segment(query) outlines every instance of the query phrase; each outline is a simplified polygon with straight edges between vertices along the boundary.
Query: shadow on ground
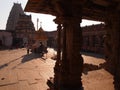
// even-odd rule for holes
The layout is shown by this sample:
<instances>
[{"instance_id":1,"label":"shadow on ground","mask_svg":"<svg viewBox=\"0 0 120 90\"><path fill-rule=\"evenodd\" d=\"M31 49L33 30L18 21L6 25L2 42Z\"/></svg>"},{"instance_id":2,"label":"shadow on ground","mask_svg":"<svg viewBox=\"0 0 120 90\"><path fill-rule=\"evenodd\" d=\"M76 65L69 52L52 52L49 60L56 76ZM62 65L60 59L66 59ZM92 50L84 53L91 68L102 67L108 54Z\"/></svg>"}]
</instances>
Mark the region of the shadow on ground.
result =
<instances>
[{"instance_id":1,"label":"shadow on ground","mask_svg":"<svg viewBox=\"0 0 120 90\"><path fill-rule=\"evenodd\" d=\"M104 68L104 67L103 63L101 63L98 65L91 64L87 63L84 63L83 66L83 73L87 75L89 71L100 70L98 69ZM98 58L104 59L104 55L93 53L85 52L81 52L82 55L93 57Z\"/></svg>"},{"instance_id":2,"label":"shadow on ground","mask_svg":"<svg viewBox=\"0 0 120 90\"><path fill-rule=\"evenodd\" d=\"M21 63L24 63L35 59L43 57L39 54L31 53L29 54L24 55L22 61L21 59Z\"/></svg>"},{"instance_id":3,"label":"shadow on ground","mask_svg":"<svg viewBox=\"0 0 120 90\"><path fill-rule=\"evenodd\" d=\"M12 63L18 60L20 60L20 58L22 58L21 63L18 64L14 67L12 68L16 68L17 66L29 61L39 58L41 58L44 60L44 57L43 59L42 56L43 55L32 53L28 54L22 56L10 61L11 62L8 62L2 65L0 65L0 70L8 66Z\"/></svg>"},{"instance_id":4,"label":"shadow on ground","mask_svg":"<svg viewBox=\"0 0 120 90\"><path fill-rule=\"evenodd\" d=\"M24 56L20 56L22 57L19 57L8 62L2 65L0 65L0 70L6 67L13 62L17 61L18 60Z\"/></svg>"},{"instance_id":5,"label":"shadow on ground","mask_svg":"<svg viewBox=\"0 0 120 90\"><path fill-rule=\"evenodd\" d=\"M99 70L99 69L103 68L103 67L96 65L85 63L83 65L83 72L86 76L87 75L89 71Z\"/></svg>"},{"instance_id":6,"label":"shadow on ground","mask_svg":"<svg viewBox=\"0 0 120 90\"><path fill-rule=\"evenodd\" d=\"M16 64L12 69L14 69L23 64L30 61L38 58L42 58L43 60L42 56L43 57L42 55L33 53L28 54L24 55L20 63Z\"/></svg>"}]
</instances>

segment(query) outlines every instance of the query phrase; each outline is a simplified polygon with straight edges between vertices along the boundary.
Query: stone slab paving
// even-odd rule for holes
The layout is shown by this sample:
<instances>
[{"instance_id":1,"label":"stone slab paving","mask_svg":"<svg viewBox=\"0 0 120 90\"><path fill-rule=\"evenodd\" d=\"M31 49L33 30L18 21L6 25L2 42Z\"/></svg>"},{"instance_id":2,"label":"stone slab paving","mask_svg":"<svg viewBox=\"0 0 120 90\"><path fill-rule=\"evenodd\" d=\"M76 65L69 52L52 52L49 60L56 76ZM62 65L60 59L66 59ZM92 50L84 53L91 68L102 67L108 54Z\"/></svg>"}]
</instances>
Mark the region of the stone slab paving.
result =
<instances>
[{"instance_id":1,"label":"stone slab paving","mask_svg":"<svg viewBox=\"0 0 120 90\"><path fill-rule=\"evenodd\" d=\"M24 49L20 49L8 50L0 51L0 90L46 90L49 88L46 83L47 79L54 76L54 73L53 68L55 64L55 61L49 58L56 54L55 53L53 49L49 49L48 54L41 58L38 55L31 53L28 55L27 54L26 49L22 48ZM82 78L82 79L84 90L114 90L113 81L113 77L110 73L103 69L94 70L94 69L92 70L87 70L83 73ZM105 61L102 59L97 58L84 55L83 54L84 62L85 63L94 65L98 65L98 67L100 63L104 63ZM105 88L102 88L103 87Z\"/></svg>"},{"instance_id":2,"label":"stone slab paving","mask_svg":"<svg viewBox=\"0 0 120 90\"><path fill-rule=\"evenodd\" d=\"M47 84L46 83L47 79L53 75L53 69L55 61L45 57L45 60L44 57L40 58L40 56L32 53L31 52L28 56L26 53L26 49L17 49L15 50L10 50L0 51L0 82L0 90L47 90L48 88Z\"/></svg>"}]
</instances>

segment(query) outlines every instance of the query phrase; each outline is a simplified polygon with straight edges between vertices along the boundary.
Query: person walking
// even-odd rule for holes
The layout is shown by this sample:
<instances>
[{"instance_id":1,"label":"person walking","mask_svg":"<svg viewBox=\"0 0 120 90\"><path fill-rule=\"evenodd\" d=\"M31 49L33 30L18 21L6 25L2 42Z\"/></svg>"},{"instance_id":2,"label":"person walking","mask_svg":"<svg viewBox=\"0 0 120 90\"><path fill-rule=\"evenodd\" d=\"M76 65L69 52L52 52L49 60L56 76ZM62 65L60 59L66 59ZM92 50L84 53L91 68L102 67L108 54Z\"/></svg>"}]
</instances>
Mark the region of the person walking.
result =
<instances>
[{"instance_id":1,"label":"person walking","mask_svg":"<svg viewBox=\"0 0 120 90\"><path fill-rule=\"evenodd\" d=\"M30 45L28 43L26 44L27 54L29 54L30 50Z\"/></svg>"}]
</instances>

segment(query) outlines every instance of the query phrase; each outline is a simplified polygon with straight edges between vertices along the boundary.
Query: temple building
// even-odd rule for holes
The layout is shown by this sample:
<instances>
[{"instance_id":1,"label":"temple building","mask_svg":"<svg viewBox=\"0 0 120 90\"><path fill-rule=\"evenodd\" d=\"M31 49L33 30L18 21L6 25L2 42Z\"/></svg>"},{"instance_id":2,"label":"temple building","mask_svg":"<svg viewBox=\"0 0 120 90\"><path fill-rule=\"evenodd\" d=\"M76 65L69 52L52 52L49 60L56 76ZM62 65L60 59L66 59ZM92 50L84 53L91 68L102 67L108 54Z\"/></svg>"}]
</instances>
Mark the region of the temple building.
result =
<instances>
[{"instance_id":1,"label":"temple building","mask_svg":"<svg viewBox=\"0 0 120 90\"><path fill-rule=\"evenodd\" d=\"M0 49L5 48L11 48L13 41L12 33L8 31L2 30L0 30Z\"/></svg>"},{"instance_id":2,"label":"temple building","mask_svg":"<svg viewBox=\"0 0 120 90\"><path fill-rule=\"evenodd\" d=\"M57 31L49 31L51 32L46 31L45 33L46 33L48 39L47 42L47 46L51 48L57 48Z\"/></svg>"},{"instance_id":3,"label":"temple building","mask_svg":"<svg viewBox=\"0 0 120 90\"><path fill-rule=\"evenodd\" d=\"M20 13L21 14L24 14L24 12L21 6L21 4L15 3L14 4L10 12L7 22L6 26L6 30L11 30L9 31L13 30L11 31L15 30L16 25L19 18Z\"/></svg>"},{"instance_id":4,"label":"temple building","mask_svg":"<svg viewBox=\"0 0 120 90\"><path fill-rule=\"evenodd\" d=\"M36 45L38 42L38 45L41 41L42 43L46 48L47 46L47 42L48 38L46 34L41 25L40 26L39 30L35 31L34 37L35 43Z\"/></svg>"},{"instance_id":5,"label":"temple building","mask_svg":"<svg viewBox=\"0 0 120 90\"><path fill-rule=\"evenodd\" d=\"M104 30L105 25L103 24L96 24L98 25L94 25L83 27L82 28L83 42L82 48L80 48L84 51L97 53L102 54L104 54L104 37L106 33L105 32L105 28Z\"/></svg>"},{"instance_id":6,"label":"temple building","mask_svg":"<svg viewBox=\"0 0 120 90\"><path fill-rule=\"evenodd\" d=\"M10 31L12 34L13 40L13 44L11 45L16 46L22 47L25 43L31 42L29 43L33 42L34 35L35 29L34 25L32 21L32 17L31 15L27 15L25 14L23 8L22 10L21 4L17 3L14 3L14 4L10 12L7 22L6 27L6 31Z\"/></svg>"},{"instance_id":7,"label":"temple building","mask_svg":"<svg viewBox=\"0 0 120 90\"><path fill-rule=\"evenodd\" d=\"M105 26L105 25L101 23L102 24L91 25L82 27L82 32L83 40L83 44L81 48L81 51L90 52L91 52L104 55L104 51L105 53L104 48L104 37L106 33L104 28ZM47 45L48 47L57 48L57 31L54 31L50 32L46 32L48 38L47 43Z\"/></svg>"},{"instance_id":8,"label":"temple building","mask_svg":"<svg viewBox=\"0 0 120 90\"><path fill-rule=\"evenodd\" d=\"M33 24L31 19L31 15L27 15L23 14L21 15L20 13L19 18L15 27L15 38L20 40L23 42L20 42L24 44L27 43L32 43L34 38L35 31L34 24Z\"/></svg>"}]
</instances>

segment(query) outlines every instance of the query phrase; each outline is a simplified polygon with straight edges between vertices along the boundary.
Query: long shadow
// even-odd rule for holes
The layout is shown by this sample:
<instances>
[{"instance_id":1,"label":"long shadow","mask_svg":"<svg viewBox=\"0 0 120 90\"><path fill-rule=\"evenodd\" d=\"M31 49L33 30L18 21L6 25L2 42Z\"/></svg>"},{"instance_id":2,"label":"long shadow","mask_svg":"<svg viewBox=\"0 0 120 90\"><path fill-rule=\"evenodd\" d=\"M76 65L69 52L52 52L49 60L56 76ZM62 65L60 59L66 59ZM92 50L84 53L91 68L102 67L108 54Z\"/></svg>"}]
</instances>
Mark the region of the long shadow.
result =
<instances>
[{"instance_id":1,"label":"long shadow","mask_svg":"<svg viewBox=\"0 0 120 90\"><path fill-rule=\"evenodd\" d=\"M113 75L115 74L113 72L110 68L110 66L107 60L106 60L104 55L93 53L89 52L91 53L87 52L81 52L82 55L95 57L96 58L100 58L105 60L107 62L101 63L100 62L98 69L101 68L103 68L107 71ZM90 66L93 67L98 67L94 65L89 65L91 64L87 65L84 65L85 68L89 66L90 68Z\"/></svg>"},{"instance_id":2,"label":"long shadow","mask_svg":"<svg viewBox=\"0 0 120 90\"><path fill-rule=\"evenodd\" d=\"M83 73L87 75L89 71L91 71L98 70L102 68L101 66L91 64L85 63L83 65Z\"/></svg>"},{"instance_id":3,"label":"long shadow","mask_svg":"<svg viewBox=\"0 0 120 90\"><path fill-rule=\"evenodd\" d=\"M22 61L21 59L21 63L24 63L30 61L34 59L40 58L43 57L39 54L31 53L30 54L24 55Z\"/></svg>"},{"instance_id":4,"label":"long shadow","mask_svg":"<svg viewBox=\"0 0 120 90\"><path fill-rule=\"evenodd\" d=\"M17 61L18 60L24 56L22 56L20 57L10 61L9 62L2 65L0 65L0 69L2 69L6 67L13 62Z\"/></svg>"},{"instance_id":5,"label":"long shadow","mask_svg":"<svg viewBox=\"0 0 120 90\"><path fill-rule=\"evenodd\" d=\"M42 55L34 53L32 53L24 55L22 61L21 59L21 63L18 64L11 69L14 69L22 64L30 61L38 58L42 58Z\"/></svg>"},{"instance_id":6,"label":"long shadow","mask_svg":"<svg viewBox=\"0 0 120 90\"><path fill-rule=\"evenodd\" d=\"M105 67L101 64L99 66L97 65L85 63L83 65L83 72L84 74L88 74L89 71L99 70L100 69ZM93 57L98 58L104 59L104 55L94 53L88 52L81 52L82 55L89 56Z\"/></svg>"}]
</instances>

